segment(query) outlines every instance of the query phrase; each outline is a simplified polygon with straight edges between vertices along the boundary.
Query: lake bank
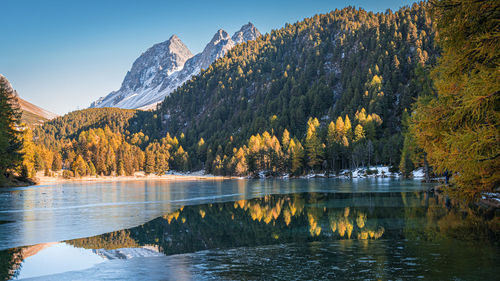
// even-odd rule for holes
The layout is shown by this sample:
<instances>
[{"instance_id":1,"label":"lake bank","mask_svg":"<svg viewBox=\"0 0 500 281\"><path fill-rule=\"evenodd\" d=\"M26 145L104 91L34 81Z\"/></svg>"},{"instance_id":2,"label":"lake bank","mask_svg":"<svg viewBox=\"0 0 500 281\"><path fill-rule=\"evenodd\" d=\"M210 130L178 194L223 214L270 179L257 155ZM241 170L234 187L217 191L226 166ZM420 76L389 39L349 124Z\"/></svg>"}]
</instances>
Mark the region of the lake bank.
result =
<instances>
[{"instance_id":1,"label":"lake bank","mask_svg":"<svg viewBox=\"0 0 500 281\"><path fill-rule=\"evenodd\" d=\"M218 176L211 175L189 174L168 174L159 176L151 174L149 175L139 174L131 176L89 176L68 178L64 178L61 176L50 177L48 176L37 176L37 181L36 185L58 184L60 183L83 182L111 182L134 181L152 180L159 181L189 181L222 180L231 179L230 177Z\"/></svg>"},{"instance_id":2,"label":"lake bank","mask_svg":"<svg viewBox=\"0 0 500 281\"><path fill-rule=\"evenodd\" d=\"M2 181L0 181L0 188L11 187L25 187L35 185L37 184L37 182L32 180L33 179L28 179L11 175L10 176L6 178Z\"/></svg>"},{"instance_id":3,"label":"lake bank","mask_svg":"<svg viewBox=\"0 0 500 281\"><path fill-rule=\"evenodd\" d=\"M34 185L40 185L64 183L77 182L110 182L127 181L150 180L173 181L217 180L238 179L264 179L268 178L283 179L295 178L300 179L323 178L342 179L385 178L401 178L400 173L391 171L388 166L373 166L371 167L362 167L350 170L342 170L339 174L327 173L311 173L299 176L293 176L289 174L273 175L265 171L262 171L252 176L238 177L240 176L218 176L210 174L205 174L204 171L200 171L185 173L169 171L164 175L159 175L151 174L147 175L143 172L137 172L132 176L94 176L72 177L68 178L63 176L63 171L52 172L53 176L45 176L43 172L38 172L36 178ZM413 172L413 179L419 180L424 178L423 169L418 169Z\"/></svg>"}]
</instances>

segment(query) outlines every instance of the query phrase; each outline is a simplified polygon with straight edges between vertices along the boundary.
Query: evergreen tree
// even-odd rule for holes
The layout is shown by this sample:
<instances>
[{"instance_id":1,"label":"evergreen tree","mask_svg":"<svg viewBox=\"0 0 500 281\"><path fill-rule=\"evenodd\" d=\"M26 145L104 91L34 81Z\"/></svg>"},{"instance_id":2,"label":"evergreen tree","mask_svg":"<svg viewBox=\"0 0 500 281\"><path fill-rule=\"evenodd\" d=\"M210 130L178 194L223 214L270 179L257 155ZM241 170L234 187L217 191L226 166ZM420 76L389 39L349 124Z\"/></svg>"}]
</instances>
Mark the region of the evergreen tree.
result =
<instances>
[{"instance_id":1,"label":"evergreen tree","mask_svg":"<svg viewBox=\"0 0 500 281\"><path fill-rule=\"evenodd\" d=\"M328 126L327 133L327 156L330 168L335 170L335 163L338 157L338 148L335 122L331 121Z\"/></svg>"},{"instance_id":2,"label":"evergreen tree","mask_svg":"<svg viewBox=\"0 0 500 281\"><path fill-rule=\"evenodd\" d=\"M248 168L246 162L246 160L244 148L239 148L236 153L235 156L236 159L234 160L236 161L235 168L235 173L240 176L246 175Z\"/></svg>"},{"instance_id":3,"label":"evergreen tree","mask_svg":"<svg viewBox=\"0 0 500 281\"><path fill-rule=\"evenodd\" d=\"M358 142L364 139L365 137L365 133L362 125L360 124L359 124L355 127L354 134L354 142Z\"/></svg>"},{"instance_id":4,"label":"evergreen tree","mask_svg":"<svg viewBox=\"0 0 500 281\"><path fill-rule=\"evenodd\" d=\"M0 186L6 182L6 177L13 173L14 169L16 169L22 160L22 154L20 153L22 146L19 125L21 115L15 94L5 78L0 75Z\"/></svg>"}]
</instances>

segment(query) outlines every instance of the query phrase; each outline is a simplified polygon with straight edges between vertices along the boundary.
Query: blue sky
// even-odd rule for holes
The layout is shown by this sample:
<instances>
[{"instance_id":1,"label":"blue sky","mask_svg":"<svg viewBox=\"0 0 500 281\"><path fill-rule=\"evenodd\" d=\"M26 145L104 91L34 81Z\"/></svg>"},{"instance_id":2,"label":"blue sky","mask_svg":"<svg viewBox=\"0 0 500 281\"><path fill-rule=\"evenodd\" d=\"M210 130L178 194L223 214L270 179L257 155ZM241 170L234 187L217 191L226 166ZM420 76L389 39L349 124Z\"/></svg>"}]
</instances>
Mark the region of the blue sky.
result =
<instances>
[{"instance_id":1,"label":"blue sky","mask_svg":"<svg viewBox=\"0 0 500 281\"><path fill-rule=\"evenodd\" d=\"M45 1L0 0L0 24L2 31L0 46L0 73L6 76L23 98L55 113L62 114L73 110L86 108L93 101L120 87L122 80L136 58L153 44L167 40L173 34L177 34L193 53L200 52L216 31L221 28L231 34L238 30L240 26L250 21L263 33L280 28L286 23L293 23L318 13L325 13L335 9L351 5L373 11L384 11L388 8L395 10L402 6L410 4L414 1L372 0L348 1L293 0L201 1L129 1L125 0L73 1Z\"/></svg>"}]
</instances>

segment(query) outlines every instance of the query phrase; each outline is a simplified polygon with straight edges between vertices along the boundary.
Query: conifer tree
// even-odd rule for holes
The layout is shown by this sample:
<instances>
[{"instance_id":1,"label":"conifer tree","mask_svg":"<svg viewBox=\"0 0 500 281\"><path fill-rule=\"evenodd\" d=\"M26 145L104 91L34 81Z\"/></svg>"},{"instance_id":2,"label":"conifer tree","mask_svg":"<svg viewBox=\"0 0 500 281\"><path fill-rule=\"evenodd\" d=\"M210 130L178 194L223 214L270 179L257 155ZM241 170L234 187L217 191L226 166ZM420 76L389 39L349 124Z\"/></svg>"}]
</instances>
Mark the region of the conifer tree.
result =
<instances>
[{"instance_id":1,"label":"conifer tree","mask_svg":"<svg viewBox=\"0 0 500 281\"><path fill-rule=\"evenodd\" d=\"M357 142L358 142L365 138L365 133L362 125L360 124L359 124L355 127L354 134L354 141Z\"/></svg>"},{"instance_id":2,"label":"conifer tree","mask_svg":"<svg viewBox=\"0 0 500 281\"><path fill-rule=\"evenodd\" d=\"M297 175L298 175L302 174L304 165L303 166L304 158L304 150L302 144L297 140L291 140L290 145L291 155L292 161L291 166L291 170L292 174Z\"/></svg>"},{"instance_id":3,"label":"conifer tree","mask_svg":"<svg viewBox=\"0 0 500 281\"><path fill-rule=\"evenodd\" d=\"M317 118L310 118L307 124L307 131L306 135L305 144L307 152L308 166L313 170L319 167L322 162L323 150L321 140L318 135L319 122Z\"/></svg>"},{"instance_id":4,"label":"conifer tree","mask_svg":"<svg viewBox=\"0 0 500 281\"><path fill-rule=\"evenodd\" d=\"M440 44L443 49L443 55L433 73L433 77L437 91L437 97L430 100L426 97L419 99L413 118L413 128L417 143L427 154L427 158L437 173L442 174L448 172L453 174L451 191L466 198L479 198L481 192L492 191L500 185L500 119L498 112L500 81L498 74L500 55L500 41L497 36L500 25L498 19L499 1L471 1L441 0L433 2L440 35Z\"/></svg>"},{"instance_id":5,"label":"conifer tree","mask_svg":"<svg viewBox=\"0 0 500 281\"><path fill-rule=\"evenodd\" d=\"M78 155L75 161L73 162L72 167L72 171L73 171L75 176L83 176L87 175L87 171L88 169L87 164L81 155Z\"/></svg>"},{"instance_id":6,"label":"conifer tree","mask_svg":"<svg viewBox=\"0 0 500 281\"><path fill-rule=\"evenodd\" d=\"M338 148L335 122L331 121L328 126L327 133L327 157L329 160L329 164L331 169L335 169L335 161L337 160L338 152Z\"/></svg>"},{"instance_id":7,"label":"conifer tree","mask_svg":"<svg viewBox=\"0 0 500 281\"><path fill-rule=\"evenodd\" d=\"M62 158L60 153L56 152L54 155L54 158L51 167L52 171L58 171L62 169Z\"/></svg>"},{"instance_id":8,"label":"conifer tree","mask_svg":"<svg viewBox=\"0 0 500 281\"><path fill-rule=\"evenodd\" d=\"M22 147L21 134L17 126L20 126L20 119L21 115L15 94L11 87L8 84L7 80L2 76L0 76L0 186L5 182L7 176L13 172L16 167L20 164L22 157L20 151Z\"/></svg>"},{"instance_id":9,"label":"conifer tree","mask_svg":"<svg viewBox=\"0 0 500 281\"><path fill-rule=\"evenodd\" d=\"M244 149L240 147L235 154L236 161L235 168L235 173L240 176L242 176L246 174L248 170L248 168L246 162L245 153Z\"/></svg>"}]
</instances>

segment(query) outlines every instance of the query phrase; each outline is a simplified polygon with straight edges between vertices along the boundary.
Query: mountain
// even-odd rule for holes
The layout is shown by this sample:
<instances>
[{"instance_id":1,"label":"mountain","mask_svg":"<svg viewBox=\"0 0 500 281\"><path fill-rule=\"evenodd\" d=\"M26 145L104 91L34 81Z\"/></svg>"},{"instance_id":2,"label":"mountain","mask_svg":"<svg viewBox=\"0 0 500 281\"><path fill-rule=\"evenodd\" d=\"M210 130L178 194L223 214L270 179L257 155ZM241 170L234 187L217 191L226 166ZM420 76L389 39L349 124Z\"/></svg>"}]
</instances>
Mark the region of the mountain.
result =
<instances>
[{"instance_id":1,"label":"mountain","mask_svg":"<svg viewBox=\"0 0 500 281\"><path fill-rule=\"evenodd\" d=\"M235 44L239 44L257 39L261 34L257 28L251 23L249 21L249 23L241 27L241 29L234 34L231 38Z\"/></svg>"},{"instance_id":2,"label":"mountain","mask_svg":"<svg viewBox=\"0 0 500 281\"><path fill-rule=\"evenodd\" d=\"M186 60L182 69L170 74L165 80L174 78L182 80L198 72L166 97L155 111L145 111L114 108L95 108L74 112L45 123L34 131L36 142L60 154L63 167L80 167L77 174L130 174L142 170L148 173L162 174L169 170L204 170L209 173L231 175L282 175L286 173L300 175L314 171L337 172L346 169L377 165L399 166L404 139L402 133L406 128L404 124L416 98L430 95L433 91L428 71L436 62L441 50L435 45L436 27L429 13L428 3L421 2L394 12L375 13L349 7L308 18L233 47L234 41L225 31L219 30L202 52ZM253 29L247 27L233 37L246 39L245 31ZM168 86L157 84L159 89ZM86 170L86 164L93 169Z\"/></svg>"},{"instance_id":3,"label":"mountain","mask_svg":"<svg viewBox=\"0 0 500 281\"><path fill-rule=\"evenodd\" d=\"M201 138L213 158L232 159L234 147L249 145L248 140L252 135L266 131L276 133L279 140L284 129L301 141L306 134L309 117L317 117L320 121L319 133L324 144L329 123L349 124L349 130L353 131L357 125L363 126L358 129L359 137L366 136L365 146L357 148L349 144L355 142L354 132L348 133L343 145L348 147L335 157L342 157L341 167L351 166L352 156L368 149L371 163L397 165L402 144L402 119L417 97L431 89L427 70L436 62L439 51L435 44L435 28L426 3L417 3L409 7L404 7L395 12L375 13L350 7L305 19L235 47L225 56L166 97L157 113L162 118L163 134L184 135L184 149L195 153ZM379 125L366 124L365 114L380 117ZM199 161L206 162L204 156Z\"/></svg>"},{"instance_id":4,"label":"mountain","mask_svg":"<svg viewBox=\"0 0 500 281\"><path fill-rule=\"evenodd\" d=\"M32 125L40 124L48 120L55 119L58 115L54 113L48 111L29 102L19 97L18 98L18 102L21 108L22 112L22 122L29 124L34 124Z\"/></svg>"},{"instance_id":5,"label":"mountain","mask_svg":"<svg viewBox=\"0 0 500 281\"><path fill-rule=\"evenodd\" d=\"M120 89L92 103L90 107L115 107L131 109L141 108L142 109L151 109L166 96L183 84L193 76L198 74L202 69L206 69L213 62L217 59L222 57L237 44L256 39L261 34L251 22L245 25L231 37L223 30L218 30L211 40L206 46L202 52L194 56L180 39L175 35L165 42L154 45L139 57L133 64L132 68L127 74Z\"/></svg>"},{"instance_id":6,"label":"mountain","mask_svg":"<svg viewBox=\"0 0 500 281\"><path fill-rule=\"evenodd\" d=\"M127 72L121 87L118 91L114 91L105 97L98 100L92 103L90 107L110 107L133 108L146 105L151 99L155 100L158 90L162 86L166 79L170 80L170 76L174 73L182 69L187 60L191 58L193 55L184 43L174 34L166 41L155 45L150 48L137 59L133 64L131 70Z\"/></svg>"},{"instance_id":7,"label":"mountain","mask_svg":"<svg viewBox=\"0 0 500 281\"><path fill-rule=\"evenodd\" d=\"M37 125L41 124L46 121L57 117L58 115L48 111L25 100L21 98L18 94L12 87L10 83L6 77L0 74L0 84L4 85L13 91L17 97L18 104L22 112L21 122L31 125Z\"/></svg>"}]
</instances>

